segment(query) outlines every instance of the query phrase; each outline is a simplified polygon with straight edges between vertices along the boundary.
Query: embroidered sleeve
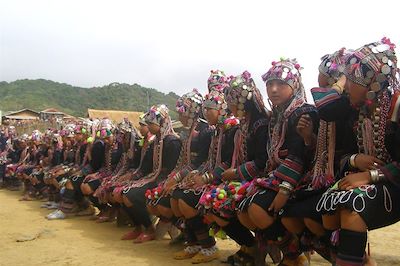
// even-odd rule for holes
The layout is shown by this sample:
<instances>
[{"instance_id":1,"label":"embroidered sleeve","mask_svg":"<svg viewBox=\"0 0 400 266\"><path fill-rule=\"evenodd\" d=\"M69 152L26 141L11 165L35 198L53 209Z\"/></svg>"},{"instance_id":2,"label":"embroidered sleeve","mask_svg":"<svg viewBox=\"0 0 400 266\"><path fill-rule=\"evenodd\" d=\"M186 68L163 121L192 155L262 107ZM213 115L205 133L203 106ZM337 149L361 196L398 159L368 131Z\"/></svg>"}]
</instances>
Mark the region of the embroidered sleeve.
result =
<instances>
[{"instance_id":1,"label":"embroidered sleeve","mask_svg":"<svg viewBox=\"0 0 400 266\"><path fill-rule=\"evenodd\" d=\"M391 183L400 188L400 163L398 162L393 162L391 163L386 165L380 168L380 169L383 173L384 174L386 179L390 181Z\"/></svg>"},{"instance_id":2,"label":"embroidered sleeve","mask_svg":"<svg viewBox=\"0 0 400 266\"><path fill-rule=\"evenodd\" d=\"M207 160L209 150L212 138L214 131L207 128L203 129L202 129L198 136L197 151L197 155L192 162L192 167L195 168L199 167L199 166Z\"/></svg>"},{"instance_id":3,"label":"embroidered sleeve","mask_svg":"<svg viewBox=\"0 0 400 266\"><path fill-rule=\"evenodd\" d=\"M178 138L174 138L172 139L165 139L165 144L164 142L165 147L163 149L163 164L162 168L165 169L165 174L167 174L171 173L174 169L179 158L181 147L181 142Z\"/></svg>"},{"instance_id":4,"label":"embroidered sleeve","mask_svg":"<svg viewBox=\"0 0 400 266\"><path fill-rule=\"evenodd\" d=\"M329 88L312 88L311 91L315 104L317 108L321 108L326 105L335 101L339 99L341 96L336 90Z\"/></svg>"},{"instance_id":5,"label":"embroidered sleeve","mask_svg":"<svg viewBox=\"0 0 400 266\"><path fill-rule=\"evenodd\" d=\"M348 97L344 95L340 95L336 90L329 88L312 88L311 91L314 101L319 113L320 118L328 122L339 120L348 119L349 115L353 111L349 101Z\"/></svg>"},{"instance_id":6,"label":"embroidered sleeve","mask_svg":"<svg viewBox=\"0 0 400 266\"><path fill-rule=\"evenodd\" d=\"M225 170L229 169L229 166L223 163L220 165L215 167L212 173L213 177L213 183L216 184L220 184L222 179L222 174Z\"/></svg>"},{"instance_id":7,"label":"embroidered sleeve","mask_svg":"<svg viewBox=\"0 0 400 266\"><path fill-rule=\"evenodd\" d=\"M249 161L241 165L237 168L237 173L242 180L249 180L249 181L259 176L261 172L259 168L256 165L254 161Z\"/></svg>"},{"instance_id":8,"label":"embroidered sleeve","mask_svg":"<svg viewBox=\"0 0 400 266\"><path fill-rule=\"evenodd\" d=\"M300 158L296 158L295 156L288 155L290 156L287 156L283 163L279 165L274 174L275 176L276 177L282 181L284 181L288 182L294 186L292 187L296 187L297 183L299 182L303 175L303 162Z\"/></svg>"},{"instance_id":9,"label":"embroidered sleeve","mask_svg":"<svg viewBox=\"0 0 400 266\"><path fill-rule=\"evenodd\" d=\"M312 120L313 124L318 125L319 121L315 108L309 105L307 105L297 110L293 113L289 119L288 124L288 130L286 134L286 138L285 143L288 150L288 155L283 161L277 168L274 175L279 180L288 182L294 186L295 188L303 177L305 172L309 170L310 164L312 160L312 152L306 147L303 139L297 132L296 127L300 118L304 114L309 114Z\"/></svg>"},{"instance_id":10,"label":"embroidered sleeve","mask_svg":"<svg viewBox=\"0 0 400 266\"><path fill-rule=\"evenodd\" d=\"M254 156L251 156L253 160L245 162L245 163L237 167L237 173L241 180L251 180L260 176L263 172L266 165L267 157L267 153L266 149L267 143L267 138L268 134L267 133L268 129L267 125L267 121L263 121L263 123L259 124L254 130L255 133L250 137L254 139Z\"/></svg>"}]
</instances>

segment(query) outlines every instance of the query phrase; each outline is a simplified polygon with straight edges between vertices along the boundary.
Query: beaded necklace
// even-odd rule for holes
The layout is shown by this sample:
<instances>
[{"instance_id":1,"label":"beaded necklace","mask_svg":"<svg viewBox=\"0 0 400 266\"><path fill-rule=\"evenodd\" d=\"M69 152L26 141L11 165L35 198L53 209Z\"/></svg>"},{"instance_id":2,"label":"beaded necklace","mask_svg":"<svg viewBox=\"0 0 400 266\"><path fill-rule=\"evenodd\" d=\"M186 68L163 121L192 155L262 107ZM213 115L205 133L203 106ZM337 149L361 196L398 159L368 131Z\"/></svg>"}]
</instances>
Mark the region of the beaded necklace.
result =
<instances>
[{"instance_id":1,"label":"beaded necklace","mask_svg":"<svg viewBox=\"0 0 400 266\"><path fill-rule=\"evenodd\" d=\"M387 163L391 162L391 158L385 146L385 137L387 125L386 125L389 115L390 102L388 90L384 90L378 97L377 101L377 105L373 110L372 114L369 115L368 106L364 106L360 109L358 122L357 123L357 143L359 148L359 152L362 153L373 156ZM372 115L372 119L370 118Z\"/></svg>"}]
</instances>

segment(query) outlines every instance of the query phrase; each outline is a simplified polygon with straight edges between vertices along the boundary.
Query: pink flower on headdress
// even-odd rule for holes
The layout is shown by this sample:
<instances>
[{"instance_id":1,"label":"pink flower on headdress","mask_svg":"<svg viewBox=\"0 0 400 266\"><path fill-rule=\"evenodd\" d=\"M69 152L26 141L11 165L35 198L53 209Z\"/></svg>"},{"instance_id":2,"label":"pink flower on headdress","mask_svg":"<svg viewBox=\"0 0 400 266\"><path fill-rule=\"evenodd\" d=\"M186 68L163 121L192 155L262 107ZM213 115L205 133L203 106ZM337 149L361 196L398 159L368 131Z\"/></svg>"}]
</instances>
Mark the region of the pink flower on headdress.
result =
<instances>
[{"instance_id":1,"label":"pink flower on headdress","mask_svg":"<svg viewBox=\"0 0 400 266\"><path fill-rule=\"evenodd\" d=\"M276 61L272 61L272 63L271 63L274 67L276 65Z\"/></svg>"},{"instance_id":2,"label":"pink flower on headdress","mask_svg":"<svg viewBox=\"0 0 400 266\"><path fill-rule=\"evenodd\" d=\"M338 66L337 64L333 62L330 67L331 70L337 70Z\"/></svg>"},{"instance_id":3,"label":"pink flower on headdress","mask_svg":"<svg viewBox=\"0 0 400 266\"><path fill-rule=\"evenodd\" d=\"M247 71L244 71L242 75L245 80L247 81L251 78L251 74L246 70Z\"/></svg>"},{"instance_id":4,"label":"pink flower on headdress","mask_svg":"<svg viewBox=\"0 0 400 266\"><path fill-rule=\"evenodd\" d=\"M385 44L389 45L390 49L393 50L396 48L396 45L390 41L390 39L386 37L383 37L381 41L384 45Z\"/></svg>"},{"instance_id":5,"label":"pink flower on headdress","mask_svg":"<svg viewBox=\"0 0 400 266\"><path fill-rule=\"evenodd\" d=\"M299 66L301 65L297 63L293 66L298 70L299 70L301 66Z\"/></svg>"}]
</instances>

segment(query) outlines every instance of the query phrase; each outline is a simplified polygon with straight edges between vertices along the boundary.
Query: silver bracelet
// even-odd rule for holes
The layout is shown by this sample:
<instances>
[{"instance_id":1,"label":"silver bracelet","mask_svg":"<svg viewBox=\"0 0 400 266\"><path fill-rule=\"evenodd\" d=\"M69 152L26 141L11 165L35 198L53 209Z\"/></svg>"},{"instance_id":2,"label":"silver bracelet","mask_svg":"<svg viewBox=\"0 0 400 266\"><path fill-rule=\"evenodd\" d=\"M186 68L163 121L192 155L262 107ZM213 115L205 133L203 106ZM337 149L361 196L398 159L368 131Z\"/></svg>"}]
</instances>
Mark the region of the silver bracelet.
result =
<instances>
[{"instance_id":1,"label":"silver bracelet","mask_svg":"<svg viewBox=\"0 0 400 266\"><path fill-rule=\"evenodd\" d=\"M369 170L369 171L371 178L372 183L376 183L384 179L385 176L384 175L380 170L374 169L373 170Z\"/></svg>"},{"instance_id":2,"label":"silver bracelet","mask_svg":"<svg viewBox=\"0 0 400 266\"><path fill-rule=\"evenodd\" d=\"M176 173L178 174L175 174L173 178L174 178L176 182L180 182L182 179L180 173Z\"/></svg>"},{"instance_id":3,"label":"silver bracelet","mask_svg":"<svg viewBox=\"0 0 400 266\"><path fill-rule=\"evenodd\" d=\"M209 177L207 172L203 174L202 177L205 184L209 183Z\"/></svg>"},{"instance_id":4,"label":"silver bracelet","mask_svg":"<svg viewBox=\"0 0 400 266\"><path fill-rule=\"evenodd\" d=\"M350 165L354 168L356 168L355 160L358 154L355 154L351 155L351 156L349 160Z\"/></svg>"},{"instance_id":5,"label":"silver bracelet","mask_svg":"<svg viewBox=\"0 0 400 266\"><path fill-rule=\"evenodd\" d=\"M285 181L283 181L279 186L279 188L287 191L290 193L293 189L293 187L289 182Z\"/></svg>"}]
</instances>

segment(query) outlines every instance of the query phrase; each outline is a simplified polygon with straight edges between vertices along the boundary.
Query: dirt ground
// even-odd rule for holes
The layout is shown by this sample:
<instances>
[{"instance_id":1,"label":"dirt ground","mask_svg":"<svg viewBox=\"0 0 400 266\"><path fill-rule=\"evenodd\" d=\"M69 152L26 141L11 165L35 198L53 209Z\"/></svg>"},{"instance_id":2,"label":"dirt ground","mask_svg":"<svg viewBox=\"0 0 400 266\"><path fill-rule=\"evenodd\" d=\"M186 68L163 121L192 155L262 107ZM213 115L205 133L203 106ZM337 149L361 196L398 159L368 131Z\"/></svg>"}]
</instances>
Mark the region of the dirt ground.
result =
<instances>
[{"instance_id":1,"label":"dirt ground","mask_svg":"<svg viewBox=\"0 0 400 266\"><path fill-rule=\"evenodd\" d=\"M190 261L177 261L172 259L172 253L180 249L180 247L173 247L168 245L168 240L154 241L137 246L130 241L121 241L119 237L129 230L129 227L119 228L113 223L97 224L85 217L54 221L48 221L44 217L50 211L39 208L41 202L19 202L20 192L12 192L5 190L0 190L0 266L32 265L166 265L190 265ZM400 265L400 222L398 224L370 233L371 251L379 265ZM222 240L217 243L224 257L238 250L236 244L229 240ZM314 254L312 258L312 265L330 265ZM34 240L25 242L17 242L16 240L26 236L31 237L36 235L40 236ZM222 265L217 260L208 265Z\"/></svg>"}]
</instances>

